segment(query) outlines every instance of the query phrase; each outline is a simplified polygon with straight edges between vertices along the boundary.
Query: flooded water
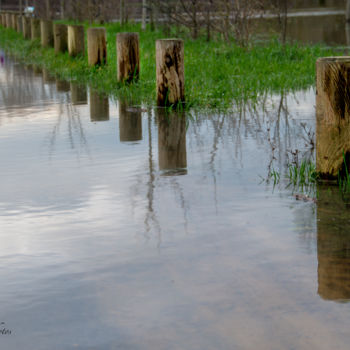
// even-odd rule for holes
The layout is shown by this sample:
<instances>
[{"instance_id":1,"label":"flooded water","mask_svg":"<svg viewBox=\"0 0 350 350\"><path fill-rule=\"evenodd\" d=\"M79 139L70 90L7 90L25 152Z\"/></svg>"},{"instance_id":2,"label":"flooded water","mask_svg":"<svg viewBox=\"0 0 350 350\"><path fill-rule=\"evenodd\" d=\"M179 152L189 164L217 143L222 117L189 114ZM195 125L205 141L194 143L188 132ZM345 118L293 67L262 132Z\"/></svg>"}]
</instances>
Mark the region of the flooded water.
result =
<instances>
[{"instance_id":1,"label":"flooded water","mask_svg":"<svg viewBox=\"0 0 350 350\"><path fill-rule=\"evenodd\" d=\"M200 113L177 115L106 98L88 88L55 80L44 70L20 65L6 58L0 72L0 157L1 161L0 232L0 323L12 334L0 334L0 348L8 350L91 349L348 349L350 338L350 212L336 190L319 189L319 202L297 200L283 179L277 186L266 181L272 168L283 172L297 150L300 157L314 158L315 93L313 89L292 94L266 96L257 106L246 104L227 114Z\"/></svg>"}]
</instances>

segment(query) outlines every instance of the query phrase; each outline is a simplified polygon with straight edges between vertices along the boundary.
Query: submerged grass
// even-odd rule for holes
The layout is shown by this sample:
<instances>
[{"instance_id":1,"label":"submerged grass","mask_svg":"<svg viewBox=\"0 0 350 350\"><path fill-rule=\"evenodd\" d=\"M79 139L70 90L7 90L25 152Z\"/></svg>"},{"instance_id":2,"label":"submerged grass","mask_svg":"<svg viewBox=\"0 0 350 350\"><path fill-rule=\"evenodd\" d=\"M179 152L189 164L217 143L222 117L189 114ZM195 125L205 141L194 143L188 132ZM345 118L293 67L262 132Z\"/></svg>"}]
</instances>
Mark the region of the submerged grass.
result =
<instances>
[{"instance_id":1,"label":"submerged grass","mask_svg":"<svg viewBox=\"0 0 350 350\"><path fill-rule=\"evenodd\" d=\"M332 50L317 46L304 46L297 44L288 44L284 46L275 40L263 43L257 43L249 48L243 48L221 41L207 42L203 39L194 40L186 39L185 44L185 70L186 108L193 107L217 109L227 109L232 107L233 102L240 102L246 100L258 101L259 97L267 93L279 92L283 90L294 90L306 88L314 84L315 78L315 62L318 57L335 54ZM126 98L131 98L136 103L143 102L153 106L155 99L155 40L165 37L163 32L147 30L143 32L138 24L130 24L122 26L118 23L105 24L107 33L108 65L104 67L92 68L88 66L86 57L71 58L67 53L56 55L53 49L43 49L38 41L24 40L21 35L11 29L0 28L0 47L28 64L35 64L46 68L61 78L88 84L99 91ZM116 32L140 32L141 68L140 81L132 85L118 83L116 79Z\"/></svg>"}]
</instances>

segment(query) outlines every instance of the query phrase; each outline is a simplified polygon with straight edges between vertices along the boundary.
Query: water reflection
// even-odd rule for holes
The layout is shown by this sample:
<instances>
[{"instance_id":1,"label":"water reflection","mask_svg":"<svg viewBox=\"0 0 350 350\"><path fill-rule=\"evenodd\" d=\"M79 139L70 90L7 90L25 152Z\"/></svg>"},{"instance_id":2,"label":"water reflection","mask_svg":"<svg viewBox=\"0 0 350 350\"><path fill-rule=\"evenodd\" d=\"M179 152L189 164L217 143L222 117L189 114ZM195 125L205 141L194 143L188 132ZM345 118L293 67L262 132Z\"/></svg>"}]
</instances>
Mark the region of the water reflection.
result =
<instances>
[{"instance_id":1,"label":"water reflection","mask_svg":"<svg viewBox=\"0 0 350 350\"><path fill-rule=\"evenodd\" d=\"M188 170L184 170L187 166L186 139L186 118L184 113L180 113L170 112L165 109L159 108L156 112L158 128L158 152L159 170L172 170L170 174L174 174L174 170L178 174L186 174Z\"/></svg>"},{"instance_id":2,"label":"water reflection","mask_svg":"<svg viewBox=\"0 0 350 350\"><path fill-rule=\"evenodd\" d=\"M121 100L118 102L119 112L119 133L121 142L133 142L142 140L142 113L141 108L131 107L131 104Z\"/></svg>"},{"instance_id":3,"label":"water reflection","mask_svg":"<svg viewBox=\"0 0 350 350\"><path fill-rule=\"evenodd\" d=\"M56 81L55 77L45 68L43 68L42 73L43 78L43 82L44 84L48 84L55 83Z\"/></svg>"},{"instance_id":4,"label":"water reflection","mask_svg":"<svg viewBox=\"0 0 350 350\"><path fill-rule=\"evenodd\" d=\"M87 104L87 89L85 85L82 85L77 83L71 82L70 85L71 97L71 101L73 105L80 105Z\"/></svg>"},{"instance_id":5,"label":"water reflection","mask_svg":"<svg viewBox=\"0 0 350 350\"><path fill-rule=\"evenodd\" d=\"M90 120L93 122L108 121L109 119L109 101L108 96L99 93L93 90L90 90Z\"/></svg>"},{"instance_id":6,"label":"water reflection","mask_svg":"<svg viewBox=\"0 0 350 350\"><path fill-rule=\"evenodd\" d=\"M70 90L70 83L68 81L60 79L56 79L56 88L58 92L69 92Z\"/></svg>"},{"instance_id":7,"label":"water reflection","mask_svg":"<svg viewBox=\"0 0 350 350\"><path fill-rule=\"evenodd\" d=\"M350 208L344 202L337 187L330 189L318 187L319 199L317 205L317 244L318 266L318 294L324 299L338 301L350 301Z\"/></svg>"}]
</instances>

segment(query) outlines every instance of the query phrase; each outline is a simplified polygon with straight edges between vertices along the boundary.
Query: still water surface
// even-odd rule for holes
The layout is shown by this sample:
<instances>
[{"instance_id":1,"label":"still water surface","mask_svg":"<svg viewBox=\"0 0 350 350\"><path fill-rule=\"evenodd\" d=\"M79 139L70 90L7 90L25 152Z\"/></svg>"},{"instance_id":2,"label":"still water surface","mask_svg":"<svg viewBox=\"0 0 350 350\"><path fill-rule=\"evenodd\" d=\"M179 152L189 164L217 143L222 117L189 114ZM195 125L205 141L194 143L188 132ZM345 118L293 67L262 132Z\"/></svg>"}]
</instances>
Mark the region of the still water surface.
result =
<instances>
[{"instance_id":1,"label":"still water surface","mask_svg":"<svg viewBox=\"0 0 350 350\"><path fill-rule=\"evenodd\" d=\"M219 114L165 115L163 110L154 110L100 96L89 89L53 79L47 72L23 66L7 58L0 71L0 184L0 320L13 333L0 336L0 348L5 350L138 349L348 349L350 340L350 210L341 200L336 190L327 191L320 188L320 201L298 201L283 180L277 187L265 181L271 168L284 172L296 149L301 157L314 157L315 93L313 89L285 95L268 95L257 105L236 106L231 113Z\"/></svg>"}]
</instances>

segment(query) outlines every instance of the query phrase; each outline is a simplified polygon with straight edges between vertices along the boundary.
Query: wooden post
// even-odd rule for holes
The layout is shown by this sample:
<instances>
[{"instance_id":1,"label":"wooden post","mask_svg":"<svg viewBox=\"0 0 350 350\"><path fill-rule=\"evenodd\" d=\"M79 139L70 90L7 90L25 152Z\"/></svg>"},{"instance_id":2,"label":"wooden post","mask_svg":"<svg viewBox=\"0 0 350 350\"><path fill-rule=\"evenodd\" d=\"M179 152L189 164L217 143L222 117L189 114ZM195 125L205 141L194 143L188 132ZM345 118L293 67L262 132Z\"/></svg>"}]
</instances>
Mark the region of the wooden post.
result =
<instances>
[{"instance_id":1,"label":"wooden post","mask_svg":"<svg viewBox=\"0 0 350 350\"><path fill-rule=\"evenodd\" d=\"M90 28L87 30L88 52L88 62L90 66L102 65L107 63L107 57L106 36L106 32L105 28L99 27L101 28Z\"/></svg>"},{"instance_id":2,"label":"wooden post","mask_svg":"<svg viewBox=\"0 0 350 350\"><path fill-rule=\"evenodd\" d=\"M347 162L350 158L350 57L327 57L318 59L316 64L317 68L317 84L316 107L316 158L317 170L324 178L334 178L338 176L338 172L343 172L343 151Z\"/></svg>"},{"instance_id":3,"label":"wooden post","mask_svg":"<svg viewBox=\"0 0 350 350\"><path fill-rule=\"evenodd\" d=\"M11 13L8 13L7 11L6 16L6 28L11 28L11 24L12 20L11 17Z\"/></svg>"},{"instance_id":4,"label":"wooden post","mask_svg":"<svg viewBox=\"0 0 350 350\"><path fill-rule=\"evenodd\" d=\"M139 37L138 33L117 33L117 59L118 77L118 81L131 83L134 80L138 80L139 78L140 57L139 52Z\"/></svg>"},{"instance_id":5,"label":"wooden post","mask_svg":"<svg viewBox=\"0 0 350 350\"><path fill-rule=\"evenodd\" d=\"M178 174L185 174L184 170L187 166L186 137L186 118L184 113L169 112L161 108L156 111L157 115L158 131L158 150L159 170L171 170L182 169Z\"/></svg>"},{"instance_id":6,"label":"wooden post","mask_svg":"<svg viewBox=\"0 0 350 350\"><path fill-rule=\"evenodd\" d=\"M22 16L22 21L23 37L26 39L31 39L31 25L30 18L25 16Z\"/></svg>"},{"instance_id":7,"label":"wooden post","mask_svg":"<svg viewBox=\"0 0 350 350\"><path fill-rule=\"evenodd\" d=\"M56 54L61 53L67 51L67 25L58 23L55 23L53 28L54 34L54 46L55 52Z\"/></svg>"},{"instance_id":8,"label":"wooden post","mask_svg":"<svg viewBox=\"0 0 350 350\"><path fill-rule=\"evenodd\" d=\"M121 142L133 142L137 141L142 140L142 127L141 108L130 108L126 102L122 101L118 101L119 117L119 134Z\"/></svg>"},{"instance_id":9,"label":"wooden post","mask_svg":"<svg viewBox=\"0 0 350 350\"><path fill-rule=\"evenodd\" d=\"M18 33L23 33L23 20L21 15L18 15L17 18L17 29Z\"/></svg>"},{"instance_id":10,"label":"wooden post","mask_svg":"<svg viewBox=\"0 0 350 350\"><path fill-rule=\"evenodd\" d=\"M70 84L71 96L71 101L73 105L78 105L87 104L87 90L85 85L81 85L76 83L71 82Z\"/></svg>"},{"instance_id":11,"label":"wooden post","mask_svg":"<svg viewBox=\"0 0 350 350\"><path fill-rule=\"evenodd\" d=\"M102 95L98 93L95 91L90 90L90 118L92 122L104 121L108 121L109 119L109 103L108 96Z\"/></svg>"},{"instance_id":12,"label":"wooden post","mask_svg":"<svg viewBox=\"0 0 350 350\"><path fill-rule=\"evenodd\" d=\"M43 47L53 47L54 43L53 28L53 22L49 20L42 20L40 21L41 33L41 43Z\"/></svg>"},{"instance_id":13,"label":"wooden post","mask_svg":"<svg viewBox=\"0 0 350 350\"><path fill-rule=\"evenodd\" d=\"M42 38L41 37L41 33L40 20L36 18L31 18L31 39L33 40Z\"/></svg>"},{"instance_id":14,"label":"wooden post","mask_svg":"<svg viewBox=\"0 0 350 350\"><path fill-rule=\"evenodd\" d=\"M81 25L69 25L68 28L68 51L70 56L84 55L85 53L85 38L84 27Z\"/></svg>"},{"instance_id":15,"label":"wooden post","mask_svg":"<svg viewBox=\"0 0 350 350\"><path fill-rule=\"evenodd\" d=\"M158 106L169 106L173 105L175 106L180 103L184 103L185 99L184 88L184 44L182 40L178 39L164 39L156 41L156 70L157 92L157 102Z\"/></svg>"}]
</instances>

